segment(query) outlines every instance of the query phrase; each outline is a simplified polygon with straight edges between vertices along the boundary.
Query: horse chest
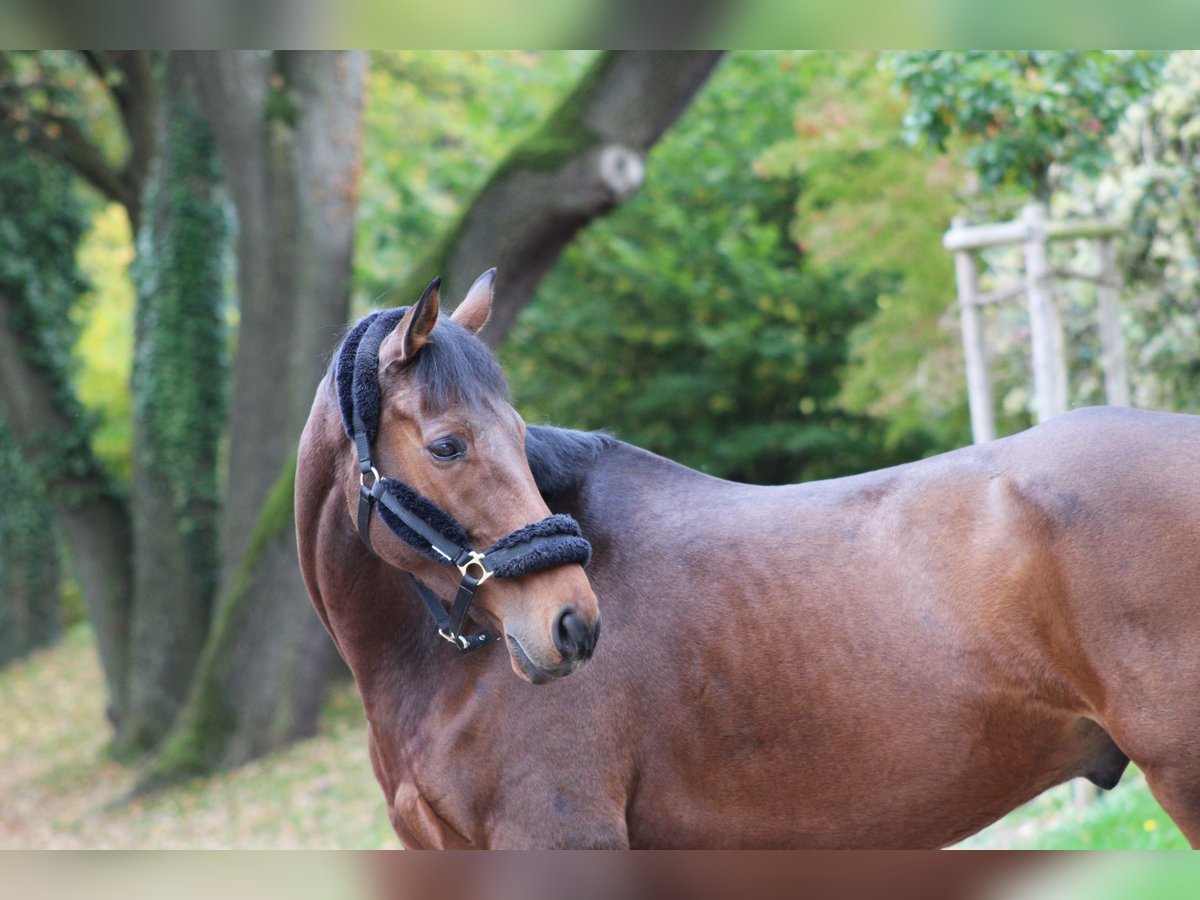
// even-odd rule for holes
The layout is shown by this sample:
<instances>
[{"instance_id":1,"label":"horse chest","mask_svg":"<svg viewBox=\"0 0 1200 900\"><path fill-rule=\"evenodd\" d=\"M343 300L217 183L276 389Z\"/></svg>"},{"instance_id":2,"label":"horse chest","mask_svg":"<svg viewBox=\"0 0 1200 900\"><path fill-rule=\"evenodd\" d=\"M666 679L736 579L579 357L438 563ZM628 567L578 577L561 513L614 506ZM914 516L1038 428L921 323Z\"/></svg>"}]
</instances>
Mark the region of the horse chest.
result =
<instances>
[{"instance_id":1,"label":"horse chest","mask_svg":"<svg viewBox=\"0 0 1200 900\"><path fill-rule=\"evenodd\" d=\"M393 826L407 849L469 849L474 846L472 842L447 822L422 793L415 781L402 779L396 786L391 798L390 813Z\"/></svg>"},{"instance_id":2,"label":"horse chest","mask_svg":"<svg viewBox=\"0 0 1200 900\"><path fill-rule=\"evenodd\" d=\"M466 761L477 759L475 728L457 723L439 722L438 727L410 721L409 727L397 727L392 718L393 726L387 729L371 729L379 748L376 774L387 796L392 824L406 847L430 849L467 849L479 846L477 809L487 786L480 784L478 768Z\"/></svg>"}]
</instances>

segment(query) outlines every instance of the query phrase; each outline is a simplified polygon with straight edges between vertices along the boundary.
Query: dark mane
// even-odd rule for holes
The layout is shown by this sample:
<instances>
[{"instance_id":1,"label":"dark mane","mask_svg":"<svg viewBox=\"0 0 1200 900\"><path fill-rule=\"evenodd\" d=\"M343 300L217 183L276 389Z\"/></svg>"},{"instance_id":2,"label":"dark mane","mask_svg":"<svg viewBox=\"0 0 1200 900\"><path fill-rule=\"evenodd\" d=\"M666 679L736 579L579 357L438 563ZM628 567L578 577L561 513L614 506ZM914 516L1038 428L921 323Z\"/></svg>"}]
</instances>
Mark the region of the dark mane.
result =
<instances>
[{"instance_id":1,"label":"dark mane","mask_svg":"<svg viewBox=\"0 0 1200 900\"><path fill-rule=\"evenodd\" d=\"M586 432L549 426L529 425L526 434L526 453L532 474L543 497L548 500L576 490L591 468L597 456L604 450L617 444L616 439L604 432Z\"/></svg>"}]
</instances>

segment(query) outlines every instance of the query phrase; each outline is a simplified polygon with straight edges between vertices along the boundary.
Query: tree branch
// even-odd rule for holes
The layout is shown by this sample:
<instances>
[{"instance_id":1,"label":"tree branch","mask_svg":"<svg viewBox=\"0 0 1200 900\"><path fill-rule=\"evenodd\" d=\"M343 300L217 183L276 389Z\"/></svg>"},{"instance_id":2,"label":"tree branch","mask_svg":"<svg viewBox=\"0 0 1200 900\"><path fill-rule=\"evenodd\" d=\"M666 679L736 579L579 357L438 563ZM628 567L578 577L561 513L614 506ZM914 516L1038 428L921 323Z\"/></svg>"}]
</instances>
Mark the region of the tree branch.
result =
<instances>
[{"instance_id":1,"label":"tree branch","mask_svg":"<svg viewBox=\"0 0 1200 900\"><path fill-rule=\"evenodd\" d=\"M79 52L95 76L100 81L111 91L112 87L109 83L109 74L110 62L107 51L101 50L81 50Z\"/></svg>"},{"instance_id":2,"label":"tree branch","mask_svg":"<svg viewBox=\"0 0 1200 900\"><path fill-rule=\"evenodd\" d=\"M601 54L558 108L498 166L462 217L410 277L401 292L402 302L414 300L423 284L438 273L444 276L443 296L458 297L478 274L494 265L500 269L499 288L491 320L482 335L492 345L499 343L546 273L578 231L632 197L643 181L646 154L683 112L719 62L720 51L611 51Z\"/></svg>"},{"instance_id":3,"label":"tree branch","mask_svg":"<svg viewBox=\"0 0 1200 900\"><path fill-rule=\"evenodd\" d=\"M30 141L36 149L68 166L104 195L131 210L137 210L137 198L120 174L89 139L72 118L52 113L33 113L18 107L6 98L0 98L0 116L8 121L23 124L28 128Z\"/></svg>"},{"instance_id":4,"label":"tree branch","mask_svg":"<svg viewBox=\"0 0 1200 900\"><path fill-rule=\"evenodd\" d=\"M109 85L118 106L130 144L130 152L122 171L122 178L130 187L132 195L140 201L151 164L157 152L157 132L155 124L160 98L153 71L153 60L151 51L117 51L113 61L124 77L120 85ZM137 217L131 209L131 218Z\"/></svg>"}]
</instances>

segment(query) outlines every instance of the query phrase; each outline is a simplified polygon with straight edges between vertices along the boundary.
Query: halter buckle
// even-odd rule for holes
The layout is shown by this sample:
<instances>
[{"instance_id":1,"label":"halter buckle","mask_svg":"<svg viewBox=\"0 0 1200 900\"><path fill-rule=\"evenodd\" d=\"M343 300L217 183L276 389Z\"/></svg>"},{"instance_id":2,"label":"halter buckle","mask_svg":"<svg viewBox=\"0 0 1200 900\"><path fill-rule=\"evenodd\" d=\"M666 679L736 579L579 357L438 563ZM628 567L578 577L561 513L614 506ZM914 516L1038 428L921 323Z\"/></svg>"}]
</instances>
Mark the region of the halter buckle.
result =
<instances>
[{"instance_id":1,"label":"halter buckle","mask_svg":"<svg viewBox=\"0 0 1200 900\"><path fill-rule=\"evenodd\" d=\"M442 638L455 645L461 650L467 650L470 646L469 640L461 634L456 635L439 628L438 633Z\"/></svg>"},{"instance_id":2,"label":"halter buckle","mask_svg":"<svg viewBox=\"0 0 1200 900\"><path fill-rule=\"evenodd\" d=\"M468 551L468 558L462 563L456 565L460 573L464 578L471 577L479 586L494 574L485 566L485 555L474 550ZM481 574L477 575L470 571L472 566L476 566Z\"/></svg>"},{"instance_id":3,"label":"halter buckle","mask_svg":"<svg viewBox=\"0 0 1200 900\"><path fill-rule=\"evenodd\" d=\"M360 485L368 490L373 489L375 485L379 483L382 479L378 471L374 466L370 466L369 468L360 472ZM369 473L372 477L372 482L370 485L366 484L366 478Z\"/></svg>"}]
</instances>

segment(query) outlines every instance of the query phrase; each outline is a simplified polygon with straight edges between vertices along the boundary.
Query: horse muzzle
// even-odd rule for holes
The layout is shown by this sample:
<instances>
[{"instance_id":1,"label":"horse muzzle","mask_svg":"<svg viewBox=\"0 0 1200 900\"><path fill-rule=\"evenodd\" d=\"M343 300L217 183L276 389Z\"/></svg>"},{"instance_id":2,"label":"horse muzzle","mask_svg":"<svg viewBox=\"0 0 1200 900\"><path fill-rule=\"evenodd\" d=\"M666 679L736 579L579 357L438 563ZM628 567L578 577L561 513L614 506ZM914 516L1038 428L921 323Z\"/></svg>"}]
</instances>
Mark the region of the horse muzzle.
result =
<instances>
[{"instance_id":1,"label":"horse muzzle","mask_svg":"<svg viewBox=\"0 0 1200 900\"><path fill-rule=\"evenodd\" d=\"M533 684L544 684L577 671L587 664L593 656L600 634L600 619L589 620L568 605L555 618L551 634L551 642L560 659L556 662L548 664L534 658L520 639L510 632L505 633L513 669L519 676Z\"/></svg>"}]
</instances>

